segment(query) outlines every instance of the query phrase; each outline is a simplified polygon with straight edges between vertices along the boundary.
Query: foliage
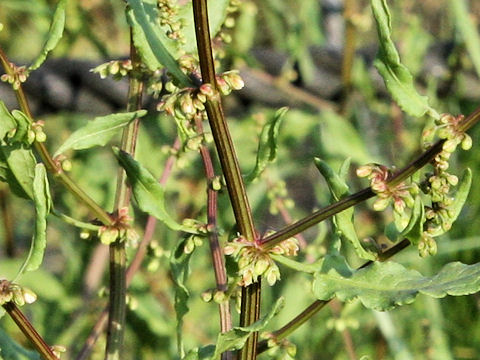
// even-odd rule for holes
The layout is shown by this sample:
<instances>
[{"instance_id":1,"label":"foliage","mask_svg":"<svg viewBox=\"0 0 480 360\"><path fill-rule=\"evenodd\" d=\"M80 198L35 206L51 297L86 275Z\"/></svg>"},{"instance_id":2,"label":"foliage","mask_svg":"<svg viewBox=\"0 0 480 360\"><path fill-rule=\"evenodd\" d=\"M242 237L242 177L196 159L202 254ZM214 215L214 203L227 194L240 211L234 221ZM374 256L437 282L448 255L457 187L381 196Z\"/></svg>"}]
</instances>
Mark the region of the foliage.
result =
<instances>
[{"instance_id":1,"label":"foliage","mask_svg":"<svg viewBox=\"0 0 480 360\"><path fill-rule=\"evenodd\" d=\"M207 1L156 0L98 1L2 1L0 5L0 58L3 70L0 93L0 238L3 249L0 264L0 303L7 314L0 321L0 359L53 359L65 349L45 344L61 344L67 348L63 358L152 359L230 359L229 352L238 351L241 360L265 356L278 359L353 358L480 358L478 312L479 270L476 214L480 208L478 188L472 185L478 170L475 122L479 121L479 58L478 5L464 1L437 2L400 2L372 0L367 4L346 0L340 25L346 25L345 38L321 25L340 20L330 1L208 0L209 32L197 21L205 19ZM93 107L89 113L33 108L37 101L30 88L50 66L49 57L72 59L80 54L96 60L91 67L100 80L109 77L130 89L123 108L102 115ZM109 313L107 339L86 340L105 306Z\"/></svg>"}]
</instances>

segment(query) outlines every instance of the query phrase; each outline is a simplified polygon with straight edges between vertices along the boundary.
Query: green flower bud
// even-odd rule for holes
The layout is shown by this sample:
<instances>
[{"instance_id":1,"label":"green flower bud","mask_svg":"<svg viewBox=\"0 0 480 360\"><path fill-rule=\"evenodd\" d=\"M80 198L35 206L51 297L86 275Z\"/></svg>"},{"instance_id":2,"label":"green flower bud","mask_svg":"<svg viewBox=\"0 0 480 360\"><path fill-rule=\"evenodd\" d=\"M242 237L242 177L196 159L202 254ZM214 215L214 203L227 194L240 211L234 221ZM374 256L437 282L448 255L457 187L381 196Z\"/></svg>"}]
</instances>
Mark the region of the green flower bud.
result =
<instances>
[{"instance_id":1,"label":"green flower bud","mask_svg":"<svg viewBox=\"0 0 480 360\"><path fill-rule=\"evenodd\" d=\"M207 303L211 301L212 301L213 297L212 290L206 290L208 291L204 291L201 295L202 300Z\"/></svg>"},{"instance_id":2,"label":"green flower bud","mask_svg":"<svg viewBox=\"0 0 480 360\"><path fill-rule=\"evenodd\" d=\"M277 280L280 280L280 273L278 268L277 265L273 264L275 265L270 266L265 275L266 278L269 285L272 286L276 283Z\"/></svg>"},{"instance_id":3,"label":"green flower bud","mask_svg":"<svg viewBox=\"0 0 480 360\"><path fill-rule=\"evenodd\" d=\"M254 268L254 273L256 276L260 276L269 268L270 264L267 257L266 256L264 257L260 257L256 262Z\"/></svg>"},{"instance_id":4,"label":"green flower bud","mask_svg":"<svg viewBox=\"0 0 480 360\"><path fill-rule=\"evenodd\" d=\"M373 209L376 211L382 211L386 209L390 203L391 198L379 198L374 202L373 207Z\"/></svg>"},{"instance_id":5,"label":"green flower bud","mask_svg":"<svg viewBox=\"0 0 480 360\"><path fill-rule=\"evenodd\" d=\"M215 293L213 297L214 302L218 304L223 303L227 298L225 294L225 292L221 291L215 291Z\"/></svg>"},{"instance_id":6,"label":"green flower bud","mask_svg":"<svg viewBox=\"0 0 480 360\"><path fill-rule=\"evenodd\" d=\"M101 243L108 245L116 241L120 234L119 233L118 229L114 228L107 228L101 227L103 228L99 231L99 235Z\"/></svg>"},{"instance_id":7,"label":"green flower bud","mask_svg":"<svg viewBox=\"0 0 480 360\"><path fill-rule=\"evenodd\" d=\"M472 139L468 134L464 134L464 137L461 143L461 146L463 150L469 150L472 146Z\"/></svg>"}]
</instances>

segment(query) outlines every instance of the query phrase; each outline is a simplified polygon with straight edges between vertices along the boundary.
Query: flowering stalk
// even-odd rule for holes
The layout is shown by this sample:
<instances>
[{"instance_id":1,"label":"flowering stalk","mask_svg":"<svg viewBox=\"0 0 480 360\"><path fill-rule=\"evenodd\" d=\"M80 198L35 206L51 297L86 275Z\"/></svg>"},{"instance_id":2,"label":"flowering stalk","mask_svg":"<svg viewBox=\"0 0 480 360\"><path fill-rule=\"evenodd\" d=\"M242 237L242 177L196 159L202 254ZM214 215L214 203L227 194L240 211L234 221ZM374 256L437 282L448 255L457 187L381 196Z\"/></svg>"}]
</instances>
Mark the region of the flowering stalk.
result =
<instances>
[{"instance_id":1,"label":"flowering stalk","mask_svg":"<svg viewBox=\"0 0 480 360\"><path fill-rule=\"evenodd\" d=\"M205 106L225 180L236 221L242 236L248 241L256 241L256 233L246 192L235 151L224 115L220 96L217 87L208 21L207 0L193 0L193 7L196 38L203 84L210 84L215 94L208 99ZM246 287L242 287L242 299L240 325L247 326L252 324L260 318L260 291L261 287L260 281ZM258 333L254 333L249 338L240 353L239 358L243 360L256 358L256 347L258 339Z\"/></svg>"},{"instance_id":2,"label":"flowering stalk","mask_svg":"<svg viewBox=\"0 0 480 360\"><path fill-rule=\"evenodd\" d=\"M126 261L125 244L129 229L127 223L129 219L128 214L128 208L130 201L131 191L126 182L126 174L123 169L119 169L116 195L114 208L118 215L117 221L106 231L114 234L110 246L110 281L109 304L109 313L107 333L106 360L117 360L122 358L122 351L125 323L126 299ZM133 71L130 76L130 84L128 98L127 111L134 111L141 108L141 103L143 87L142 82ZM121 150L129 153L134 157L139 123L139 119L136 119L123 130L121 145ZM140 65L140 60L133 44L133 39L131 39L131 57L133 70Z\"/></svg>"},{"instance_id":3,"label":"flowering stalk","mask_svg":"<svg viewBox=\"0 0 480 360\"><path fill-rule=\"evenodd\" d=\"M281 242L298 234L311 227L352 206L354 206L376 195L372 188L368 187L337 202L321 209L273 234L266 237L261 240L264 248L268 249L273 247ZM432 145L408 165L390 177L386 183L391 189L402 183L417 171L434 160L436 156L444 150L445 139L441 139ZM457 132L464 133L476 124L480 119L480 106L467 117L457 124Z\"/></svg>"}]
</instances>

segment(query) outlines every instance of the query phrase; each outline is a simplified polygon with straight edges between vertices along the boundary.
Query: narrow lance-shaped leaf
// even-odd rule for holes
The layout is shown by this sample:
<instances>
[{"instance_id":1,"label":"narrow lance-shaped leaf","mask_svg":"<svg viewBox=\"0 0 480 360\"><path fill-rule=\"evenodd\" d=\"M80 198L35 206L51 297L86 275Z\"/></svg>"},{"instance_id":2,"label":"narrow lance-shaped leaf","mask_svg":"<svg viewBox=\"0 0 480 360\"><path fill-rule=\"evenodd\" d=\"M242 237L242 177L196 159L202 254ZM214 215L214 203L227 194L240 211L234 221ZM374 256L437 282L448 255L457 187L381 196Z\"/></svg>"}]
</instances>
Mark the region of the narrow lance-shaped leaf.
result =
<instances>
[{"instance_id":1,"label":"narrow lance-shaped leaf","mask_svg":"<svg viewBox=\"0 0 480 360\"><path fill-rule=\"evenodd\" d=\"M47 223L46 219L50 211L51 205L51 198L49 188L48 180L45 167L43 164L37 164L35 168L35 175L33 183L33 190L35 210L35 231L32 240L29 252L25 260L18 273L17 278L26 271L33 271L39 268L43 260L47 240L46 237Z\"/></svg>"},{"instance_id":2,"label":"narrow lance-shaped leaf","mask_svg":"<svg viewBox=\"0 0 480 360\"><path fill-rule=\"evenodd\" d=\"M53 18L47 37L46 41L41 52L33 62L28 68L28 71L32 71L38 69L46 59L49 52L53 50L57 45L63 34L64 27L65 23L65 9L67 0L60 0L55 11Z\"/></svg>"},{"instance_id":3,"label":"narrow lance-shaped leaf","mask_svg":"<svg viewBox=\"0 0 480 360\"><path fill-rule=\"evenodd\" d=\"M128 178L136 201L140 209L155 217L161 221L172 230L183 231L191 233L196 233L195 229L178 224L168 213L165 208L164 189L150 172L149 172L139 163L132 158L131 155L117 148L113 148L114 153L121 166L125 169Z\"/></svg>"},{"instance_id":4,"label":"narrow lance-shaped leaf","mask_svg":"<svg viewBox=\"0 0 480 360\"><path fill-rule=\"evenodd\" d=\"M113 114L101 117L98 117L93 120L88 122L86 125L72 133L69 138L65 141L55 153L54 157L59 155L70 149L78 150L90 148L94 146L103 146L121 129L137 118L143 117L147 114L147 110L139 110L139 111L124 113Z\"/></svg>"},{"instance_id":5,"label":"narrow lance-shaped leaf","mask_svg":"<svg viewBox=\"0 0 480 360\"><path fill-rule=\"evenodd\" d=\"M263 127L261 132L257 154L256 163L254 168L251 173L246 176L245 181L250 182L259 177L269 163L275 161L277 150L277 139L281 122L288 109L289 108L284 107L276 111L275 115L268 120Z\"/></svg>"},{"instance_id":6,"label":"narrow lance-shaped leaf","mask_svg":"<svg viewBox=\"0 0 480 360\"><path fill-rule=\"evenodd\" d=\"M218 334L215 352L211 359L215 360L219 359L222 353L229 350L234 350L242 348L251 333L264 330L272 318L281 310L284 305L284 298L281 296L267 314L260 320L247 327L235 327L231 330L225 333Z\"/></svg>"},{"instance_id":7,"label":"narrow lance-shaped leaf","mask_svg":"<svg viewBox=\"0 0 480 360\"><path fill-rule=\"evenodd\" d=\"M189 261L193 252L185 252L185 245L187 240L184 240L179 242L172 253L170 259L170 264L174 285L175 298L174 305L177 321L177 338L178 350L182 357L184 356L183 340L182 333L183 317L189 312L188 301L190 293L186 286L186 282L188 278L190 270L189 267Z\"/></svg>"},{"instance_id":8,"label":"narrow lance-shaped leaf","mask_svg":"<svg viewBox=\"0 0 480 360\"><path fill-rule=\"evenodd\" d=\"M150 70L155 71L164 66L178 82L183 86L191 86L191 81L185 73L181 70L172 53L172 49L168 49L165 45L169 40L157 23L158 15L156 12L156 1L144 4L142 0L127 0L128 6L126 10L127 19L132 29L134 43L142 59Z\"/></svg>"},{"instance_id":9,"label":"narrow lance-shaped leaf","mask_svg":"<svg viewBox=\"0 0 480 360\"><path fill-rule=\"evenodd\" d=\"M374 63L379 72L384 80L387 89L393 98L404 111L409 114L416 117L420 117L428 112L433 118L439 118L439 114L434 109L429 106L427 97L419 95L414 86L413 78L409 71L400 61L399 55L391 38L391 22L390 13L387 5L386 0L371 0L373 14L376 22L380 45L378 57Z\"/></svg>"},{"instance_id":10,"label":"narrow lance-shaped leaf","mask_svg":"<svg viewBox=\"0 0 480 360\"><path fill-rule=\"evenodd\" d=\"M339 213L334 216L334 223L337 230L342 238L350 242L353 246L358 256L364 259L371 260L376 260L376 255L364 249L357 236L353 221L354 209L351 207ZM337 201L341 199L341 198L350 194L348 186L342 178L324 161L318 158L315 158L315 164L327 182L333 197ZM342 173L347 173L344 169Z\"/></svg>"},{"instance_id":11,"label":"narrow lance-shaped leaf","mask_svg":"<svg viewBox=\"0 0 480 360\"><path fill-rule=\"evenodd\" d=\"M431 277L425 277L415 270L410 270L397 263L391 262L382 263L376 262L367 267L356 271L351 269L343 258L342 263L329 264L316 274L313 286L314 295L321 300L329 300L335 296L342 301L348 301L358 298L365 307L381 311L389 310L397 306L408 304L414 301L418 293L440 298L449 295L459 296L475 293L480 290L480 263L469 265L456 262L445 265L439 273Z\"/></svg>"}]
</instances>

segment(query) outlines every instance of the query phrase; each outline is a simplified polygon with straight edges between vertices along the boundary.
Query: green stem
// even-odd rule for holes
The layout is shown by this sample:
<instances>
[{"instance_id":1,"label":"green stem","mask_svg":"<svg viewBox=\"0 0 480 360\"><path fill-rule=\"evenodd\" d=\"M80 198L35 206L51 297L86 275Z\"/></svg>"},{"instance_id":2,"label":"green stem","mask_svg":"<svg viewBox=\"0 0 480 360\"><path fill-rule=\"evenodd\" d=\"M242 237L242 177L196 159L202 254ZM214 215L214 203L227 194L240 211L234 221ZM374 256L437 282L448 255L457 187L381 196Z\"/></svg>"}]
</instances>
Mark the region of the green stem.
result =
<instances>
[{"instance_id":1,"label":"green stem","mask_svg":"<svg viewBox=\"0 0 480 360\"><path fill-rule=\"evenodd\" d=\"M53 352L51 348L38 333L35 329L30 322L16 305L16 304L12 302L8 302L2 305L11 318L12 318L19 328L40 354L44 360L58 360L58 358Z\"/></svg>"},{"instance_id":2,"label":"green stem","mask_svg":"<svg viewBox=\"0 0 480 360\"><path fill-rule=\"evenodd\" d=\"M261 240L262 246L266 249L270 249L281 242L298 234L312 226L317 224L326 219L352 206L354 206L370 198L375 196L375 193L368 187L320 210L304 218ZM389 179L388 184L393 187L404 181L420 169L429 163L442 151L442 147L445 140L439 140L409 164ZM480 106L467 116L459 126L459 131L466 131L473 127L476 123L480 121Z\"/></svg>"},{"instance_id":3,"label":"green stem","mask_svg":"<svg viewBox=\"0 0 480 360\"><path fill-rule=\"evenodd\" d=\"M108 225L112 224L112 219L108 213L103 209L89 196L65 173L59 164L54 161L48 152L44 144L35 141L34 146L41 158L47 170L65 186L67 190L75 196L79 201L83 202L104 225ZM15 93L18 103L22 111L33 121L33 117L26 97L21 84ZM14 74L13 64L9 62L7 56L0 47L0 61L6 73L10 75Z\"/></svg>"},{"instance_id":4,"label":"green stem","mask_svg":"<svg viewBox=\"0 0 480 360\"><path fill-rule=\"evenodd\" d=\"M126 267L125 238L118 238L115 242L110 245L110 285L109 308L109 316L107 332L107 341L105 359L112 360L117 360L122 359L122 349L125 326L126 296ZM141 62L131 39L131 58L133 69L130 78L127 111L134 111L140 109L143 89L143 82L135 75ZM131 195L131 191L126 182L127 178L124 170L119 168L116 195L114 208L117 212L121 209L129 206ZM139 123L139 118L130 123L123 131L121 145L121 149L134 157Z\"/></svg>"},{"instance_id":5,"label":"green stem","mask_svg":"<svg viewBox=\"0 0 480 360\"><path fill-rule=\"evenodd\" d=\"M206 104L206 110L224 176L237 225L242 236L249 241L256 241L256 233L244 184L226 120L224 116L221 99L216 86L215 71L208 20L207 0L193 0L193 7L196 38L203 84L210 84L216 93L215 97L208 100ZM240 317L240 326L247 326L258 320L260 313L260 293L261 285L257 283L242 289L242 311ZM256 345L259 333L253 333L247 341L244 347L240 352L239 360L256 359Z\"/></svg>"},{"instance_id":6,"label":"green stem","mask_svg":"<svg viewBox=\"0 0 480 360\"><path fill-rule=\"evenodd\" d=\"M200 148L200 153L202 158L208 185L207 196L207 222L210 229L209 234L209 238L210 248L217 290L224 292L228 289L227 277L224 259L223 252L218 239L217 226L217 191L212 188L211 184L215 177L214 168L208 147L203 144ZM230 309L228 301L222 301L219 305L221 332L223 333L232 329L232 323ZM199 134L203 134L202 118L198 115L195 120L196 127ZM229 358L231 354L226 354L224 358Z\"/></svg>"},{"instance_id":7,"label":"green stem","mask_svg":"<svg viewBox=\"0 0 480 360\"><path fill-rule=\"evenodd\" d=\"M356 28L353 22L353 17L355 13L356 0L344 0L344 9L343 14L345 26L345 32L342 65L342 82L343 88L342 107L342 113L344 113L347 107L348 97L350 93L352 83L351 78L351 74L353 62L355 54L356 34Z\"/></svg>"}]
</instances>

